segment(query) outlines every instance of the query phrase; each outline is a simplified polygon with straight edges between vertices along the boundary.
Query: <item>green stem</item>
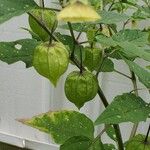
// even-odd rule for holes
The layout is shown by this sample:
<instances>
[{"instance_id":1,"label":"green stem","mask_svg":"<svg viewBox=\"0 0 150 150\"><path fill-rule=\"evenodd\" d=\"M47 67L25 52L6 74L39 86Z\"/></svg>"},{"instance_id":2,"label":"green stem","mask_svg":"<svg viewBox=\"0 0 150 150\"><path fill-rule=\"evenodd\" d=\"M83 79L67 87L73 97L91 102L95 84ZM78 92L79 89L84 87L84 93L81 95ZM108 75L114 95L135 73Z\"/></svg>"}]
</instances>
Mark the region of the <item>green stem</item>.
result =
<instances>
[{"instance_id":1,"label":"green stem","mask_svg":"<svg viewBox=\"0 0 150 150\"><path fill-rule=\"evenodd\" d=\"M115 72L121 75L130 79L132 78L127 75L121 72L114 69L114 73Z\"/></svg>"},{"instance_id":2,"label":"green stem","mask_svg":"<svg viewBox=\"0 0 150 150\"><path fill-rule=\"evenodd\" d=\"M112 3L108 9L109 12L115 3L115 0L113 0Z\"/></svg>"},{"instance_id":3,"label":"green stem","mask_svg":"<svg viewBox=\"0 0 150 150\"><path fill-rule=\"evenodd\" d=\"M40 4L44 9L45 5L44 0L40 0Z\"/></svg>"},{"instance_id":4,"label":"green stem","mask_svg":"<svg viewBox=\"0 0 150 150\"><path fill-rule=\"evenodd\" d=\"M138 89L137 91L138 88L135 74L133 74L135 73L131 71L131 75L132 77L131 78L132 82L135 95L138 96ZM130 135L130 139L134 137L137 131L139 123L135 123L137 124L134 124Z\"/></svg>"},{"instance_id":5,"label":"green stem","mask_svg":"<svg viewBox=\"0 0 150 150\"><path fill-rule=\"evenodd\" d=\"M83 64L82 66L83 63L82 56L82 50L80 46L80 72L82 75L83 70L82 68Z\"/></svg>"},{"instance_id":6,"label":"green stem","mask_svg":"<svg viewBox=\"0 0 150 150\"><path fill-rule=\"evenodd\" d=\"M67 23L70 31L70 33L72 37L74 42L76 42L76 39L73 31L72 24L69 22Z\"/></svg>"},{"instance_id":7,"label":"green stem","mask_svg":"<svg viewBox=\"0 0 150 150\"><path fill-rule=\"evenodd\" d=\"M144 142L146 145L148 141L148 137L150 132L150 124L149 126L146 137L144 141Z\"/></svg>"},{"instance_id":8,"label":"green stem","mask_svg":"<svg viewBox=\"0 0 150 150\"><path fill-rule=\"evenodd\" d=\"M119 150L124 150L124 147L121 134L120 128L118 124L114 124L113 126L116 134L117 140L117 142ZM109 104L103 92L100 87L99 85L98 94L102 101L105 107L107 107Z\"/></svg>"}]
</instances>

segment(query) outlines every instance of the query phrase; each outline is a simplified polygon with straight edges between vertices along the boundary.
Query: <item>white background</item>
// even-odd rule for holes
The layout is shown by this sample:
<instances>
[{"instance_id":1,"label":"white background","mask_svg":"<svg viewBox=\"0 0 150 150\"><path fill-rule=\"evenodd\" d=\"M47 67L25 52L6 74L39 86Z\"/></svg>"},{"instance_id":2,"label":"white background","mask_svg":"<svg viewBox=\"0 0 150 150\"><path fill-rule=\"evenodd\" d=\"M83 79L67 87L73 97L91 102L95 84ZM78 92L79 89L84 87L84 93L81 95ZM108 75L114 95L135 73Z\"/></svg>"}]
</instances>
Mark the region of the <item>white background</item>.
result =
<instances>
[{"instance_id":1,"label":"white background","mask_svg":"<svg viewBox=\"0 0 150 150\"><path fill-rule=\"evenodd\" d=\"M46 112L50 110L69 109L73 109L77 110L74 105L68 102L65 97L63 88L66 74L61 78L58 84L57 88L54 88L48 80L40 76L33 68L25 69L25 66L23 62L18 62L12 65L7 65L6 63L0 62L0 131L8 133L22 137L28 139L40 141L48 143L52 142L46 134L42 133L37 130L23 125L14 120L20 118L28 118L41 113ZM110 103L116 95L131 91L132 89L132 82L121 76L115 73L112 74L106 73L100 77L101 84L105 94ZM28 38L31 36L26 32L19 28L22 27L28 27L27 23L28 19L27 15L22 15L22 16L14 18L4 24L0 25L0 41L12 41L20 39ZM95 120L99 113L103 111L103 106L100 101L98 95L93 101L88 103L87 105L80 110L87 114L91 119ZM122 124L123 136L127 139L131 127L128 122L128 124ZM125 73L128 74L128 68L122 63L114 62L116 63L116 69ZM142 123L139 128L139 132L143 132L145 134L149 123ZM149 97L148 92L144 91L140 91L140 96L144 98L144 100L149 101ZM106 142L110 140L104 136L103 141ZM46 0L47 4L50 4L49 0ZM146 62L138 61L143 64ZM144 87L140 83L140 87ZM69 73L71 69L67 71ZM98 129L101 130L101 128Z\"/></svg>"}]
</instances>

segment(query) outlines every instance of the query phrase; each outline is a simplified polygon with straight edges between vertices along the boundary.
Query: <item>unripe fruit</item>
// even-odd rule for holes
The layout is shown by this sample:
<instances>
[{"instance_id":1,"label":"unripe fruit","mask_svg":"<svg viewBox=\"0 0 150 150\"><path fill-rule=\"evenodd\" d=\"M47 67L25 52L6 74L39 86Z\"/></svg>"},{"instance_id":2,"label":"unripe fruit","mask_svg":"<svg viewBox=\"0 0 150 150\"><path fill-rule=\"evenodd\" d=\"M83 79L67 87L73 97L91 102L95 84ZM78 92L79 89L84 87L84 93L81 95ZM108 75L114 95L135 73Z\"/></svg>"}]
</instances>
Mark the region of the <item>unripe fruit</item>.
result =
<instances>
[{"instance_id":1,"label":"unripe fruit","mask_svg":"<svg viewBox=\"0 0 150 150\"><path fill-rule=\"evenodd\" d=\"M41 22L51 31L52 29L55 30L57 26L58 20L57 22L57 17L55 12L51 10L43 9L45 10L41 9L35 9L30 12L33 16L34 16ZM49 36L47 32L36 22L32 16L29 16L29 24L33 32L37 34L41 39L41 40L46 41L48 40Z\"/></svg>"},{"instance_id":2,"label":"unripe fruit","mask_svg":"<svg viewBox=\"0 0 150 150\"><path fill-rule=\"evenodd\" d=\"M85 54L84 65L91 71L97 70L99 67L102 60L102 51L98 48L90 48L86 47L85 50Z\"/></svg>"},{"instance_id":3,"label":"unripe fruit","mask_svg":"<svg viewBox=\"0 0 150 150\"><path fill-rule=\"evenodd\" d=\"M80 109L84 104L85 103L91 100L96 96L98 89L98 82L94 75L91 73L87 71L84 71L82 74L78 71L73 71L75 72L71 72L68 76L65 83L65 92L67 99L73 103Z\"/></svg>"},{"instance_id":4,"label":"unripe fruit","mask_svg":"<svg viewBox=\"0 0 150 150\"><path fill-rule=\"evenodd\" d=\"M36 47L34 54L33 65L37 72L43 76L47 78L56 86L57 82L60 77L67 69L69 62L69 54L66 48L62 43L58 42L54 42L51 44L50 44L47 42L45 42Z\"/></svg>"},{"instance_id":5,"label":"unripe fruit","mask_svg":"<svg viewBox=\"0 0 150 150\"><path fill-rule=\"evenodd\" d=\"M150 150L150 136L147 141L146 143L145 141L145 137L147 136L143 135L140 134L136 136L129 141L127 142L126 146L126 150Z\"/></svg>"}]
</instances>

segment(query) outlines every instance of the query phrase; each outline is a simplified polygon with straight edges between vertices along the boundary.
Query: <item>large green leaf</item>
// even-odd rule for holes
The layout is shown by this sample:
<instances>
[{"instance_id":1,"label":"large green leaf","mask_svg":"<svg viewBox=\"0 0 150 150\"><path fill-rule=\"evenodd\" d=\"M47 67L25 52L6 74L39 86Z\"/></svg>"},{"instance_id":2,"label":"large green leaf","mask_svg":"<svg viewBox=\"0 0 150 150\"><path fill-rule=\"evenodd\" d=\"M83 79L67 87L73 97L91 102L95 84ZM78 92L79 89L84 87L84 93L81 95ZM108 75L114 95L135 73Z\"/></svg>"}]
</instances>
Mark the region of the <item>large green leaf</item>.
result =
<instances>
[{"instance_id":1,"label":"large green leaf","mask_svg":"<svg viewBox=\"0 0 150 150\"><path fill-rule=\"evenodd\" d=\"M149 7L141 7L134 13L133 14L133 18L136 19L145 19L150 18L150 11Z\"/></svg>"},{"instance_id":2,"label":"large green leaf","mask_svg":"<svg viewBox=\"0 0 150 150\"><path fill-rule=\"evenodd\" d=\"M34 1L35 0L0 0L0 24L6 21L15 16L18 16L38 6L37 5Z\"/></svg>"},{"instance_id":3,"label":"large green leaf","mask_svg":"<svg viewBox=\"0 0 150 150\"><path fill-rule=\"evenodd\" d=\"M103 147L102 143L98 141L94 142L94 139L92 140L86 137L82 136L76 136L71 138L62 145L60 146L60 150L104 150Z\"/></svg>"},{"instance_id":4,"label":"large green leaf","mask_svg":"<svg viewBox=\"0 0 150 150\"><path fill-rule=\"evenodd\" d=\"M121 47L116 50L122 52L129 58L134 58L139 57L144 59L145 60L150 61L150 53L147 51L146 50L144 46L150 42L148 42L148 38L149 34L147 32L143 32L139 30L133 30L128 29L121 31L111 37L103 36L105 35L98 35L96 38L97 41L104 46L110 46L114 47L118 46Z\"/></svg>"},{"instance_id":5,"label":"large green leaf","mask_svg":"<svg viewBox=\"0 0 150 150\"><path fill-rule=\"evenodd\" d=\"M146 136L141 134L140 134L138 135L137 135L127 142L126 146L126 150L132 150L130 149L135 150L150 150L150 138L149 136L146 143L145 140Z\"/></svg>"},{"instance_id":6,"label":"large green leaf","mask_svg":"<svg viewBox=\"0 0 150 150\"><path fill-rule=\"evenodd\" d=\"M97 125L104 123L107 124L116 124L124 122L131 122L136 123L141 121L145 121L149 115L150 111L150 106L139 97L138 97L133 94L129 93L125 93L125 94L115 97L114 101L109 105L106 109L98 118L95 123Z\"/></svg>"},{"instance_id":7,"label":"large green leaf","mask_svg":"<svg viewBox=\"0 0 150 150\"><path fill-rule=\"evenodd\" d=\"M9 64L15 63L15 62L19 61L23 61L26 65L26 67L31 67L32 65L33 54L35 47L40 43L33 39L24 39L20 40L11 42L0 42L0 60L5 62Z\"/></svg>"},{"instance_id":8,"label":"large green leaf","mask_svg":"<svg viewBox=\"0 0 150 150\"><path fill-rule=\"evenodd\" d=\"M110 24L114 24L125 21L130 18L129 17L128 15L127 17L127 15L114 12L108 11L102 11L99 13L102 18L98 21L99 23Z\"/></svg>"},{"instance_id":9,"label":"large green leaf","mask_svg":"<svg viewBox=\"0 0 150 150\"><path fill-rule=\"evenodd\" d=\"M148 40L149 34L148 32L142 32L141 30L129 29L125 29L127 30L123 30L119 32L112 36L112 39L117 42L119 43L122 42L132 42L132 44L134 44L138 46L145 46L143 45L148 44Z\"/></svg>"},{"instance_id":10,"label":"large green leaf","mask_svg":"<svg viewBox=\"0 0 150 150\"><path fill-rule=\"evenodd\" d=\"M19 120L22 122L27 125L38 129L51 135L55 142L59 144L63 144L66 141L72 137L77 136L84 136L90 139L93 139L94 137L94 126L92 121L83 114L80 113L75 111L67 111L63 110L65 111L50 112L36 116L31 119L25 120Z\"/></svg>"},{"instance_id":11,"label":"large green leaf","mask_svg":"<svg viewBox=\"0 0 150 150\"><path fill-rule=\"evenodd\" d=\"M123 47L119 50L121 51L127 55L127 56L132 57L139 57L144 59L145 60L150 61L150 53L148 52L143 48L139 47L134 44L133 44L130 42L123 42L119 43L119 46Z\"/></svg>"},{"instance_id":12,"label":"large green leaf","mask_svg":"<svg viewBox=\"0 0 150 150\"><path fill-rule=\"evenodd\" d=\"M150 88L150 72L144 69L134 62L128 60L124 58L125 62L127 63L130 68L130 70L132 70L138 77L140 82L141 82L148 88Z\"/></svg>"},{"instance_id":13,"label":"large green leaf","mask_svg":"<svg viewBox=\"0 0 150 150\"><path fill-rule=\"evenodd\" d=\"M102 34L98 35L96 37L97 42L98 42L103 45L106 46L114 46L112 47L117 46L117 42L112 39L112 37L108 37Z\"/></svg>"}]
</instances>

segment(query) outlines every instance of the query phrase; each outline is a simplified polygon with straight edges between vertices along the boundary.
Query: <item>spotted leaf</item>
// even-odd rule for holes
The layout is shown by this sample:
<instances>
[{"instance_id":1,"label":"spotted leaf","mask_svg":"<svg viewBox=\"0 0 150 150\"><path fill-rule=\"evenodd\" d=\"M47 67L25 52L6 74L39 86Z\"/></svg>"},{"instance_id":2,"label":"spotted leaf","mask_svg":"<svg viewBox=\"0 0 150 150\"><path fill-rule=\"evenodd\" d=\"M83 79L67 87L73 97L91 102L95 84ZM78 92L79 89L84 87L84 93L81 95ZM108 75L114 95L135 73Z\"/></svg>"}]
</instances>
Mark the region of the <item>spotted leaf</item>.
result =
<instances>
[{"instance_id":1,"label":"spotted leaf","mask_svg":"<svg viewBox=\"0 0 150 150\"><path fill-rule=\"evenodd\" d=\"M15 16L18 16L26 12L26 11L30 11L29 10L37 7L37 4L33 1L35 0L0 0L0 24L10 19Z\"/></svg>"},{"instance_id":2,"label":"spotted leaf","mask_svg":"<svg viewBox=\"0 0 150 150\"><path fill-rule=\"evenodd\" d=\"M23 61L26 65L26 67L30 67L32 66L33 52L35 48L35 47L40 43L33 39L22 39L24 40L20 40L11 42L0 42L0 60L5 62L9 64L15 63L15 62L19 61Z\"/></svg>"},{"instance_id":3,"label":"spotted leaf","mask_svg":"<svg viewBox=\"0 0 150 150\"><path fill-rule=\"evenodd\" d=\"M90 139L93 139L94 137L94 129L93 122L83 114L80 113L75 111L68 111L62 110L64 111L50 112L36 116L31 119L23 120L19 120L23 123L27 125L38 129L43 132L45 132L51 135L55 142L59 144L62 144L69 139L74 136L84 136Z\"/></svg>"},{"instance_id":4,"label":"spotted leaf","mask_svg":"<svg viewBox=\"0 0 150 150\"><path fill-rule=\"evenodd\" d=\"M104 123L109 124L116 124L124 122L131 122L136 123L142 121L146 121L147 117L148 118L150 111L150 106L139 97L138 97L133 94L129 93L124 93L126 94L120 95L114 98L114 100L106 109L98 118L95 123L96 125Z\"/></svg>"}]
</instances>

